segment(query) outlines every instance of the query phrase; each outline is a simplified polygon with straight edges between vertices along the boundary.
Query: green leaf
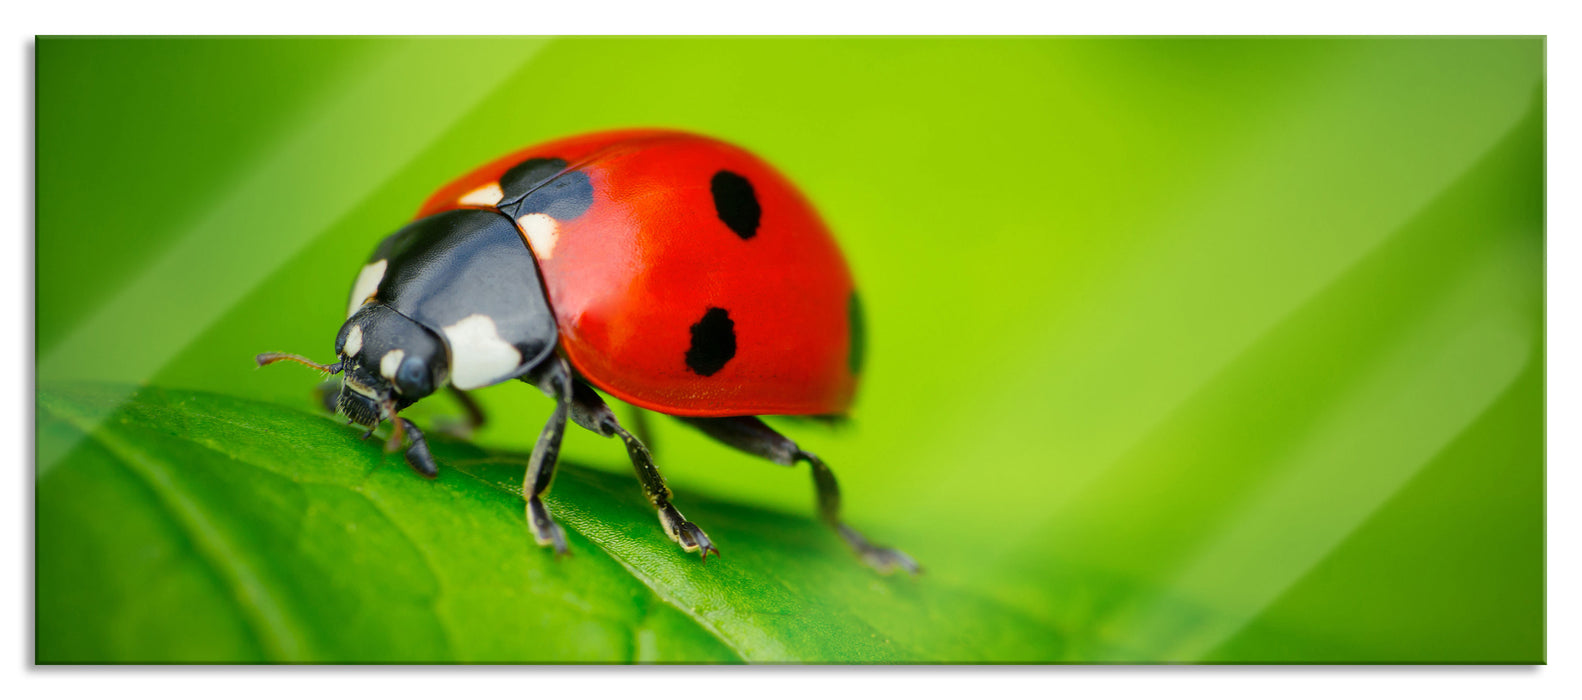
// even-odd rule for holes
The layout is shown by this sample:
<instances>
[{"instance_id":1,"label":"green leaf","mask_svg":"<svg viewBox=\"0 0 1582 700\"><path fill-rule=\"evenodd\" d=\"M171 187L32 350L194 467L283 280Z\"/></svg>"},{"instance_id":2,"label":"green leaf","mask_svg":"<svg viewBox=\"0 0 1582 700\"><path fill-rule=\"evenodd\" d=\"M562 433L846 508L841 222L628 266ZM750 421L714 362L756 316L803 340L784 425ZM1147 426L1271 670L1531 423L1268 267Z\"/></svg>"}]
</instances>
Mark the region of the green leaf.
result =
<instances>
[{"instance_id":1,"label":"green leaf","mask_svg":"<svg viewBox=\"0 0 1582 700\"><path fill-rule=\"evenodd\" d=\"M99 385L71 385L43 390L38 397L40 451L63 450L66 456L38 478L38 660L42 663L77 662L955 662L1054 659L1062 653L1062 635L1013 609L948 587L934 578L883 578L865 568L815 519L678 495L677 505L715 539L725 556L703 563L666 539L633 477L562 463L547 503L568 531L573 555L559 560L534 544L524 524L520 486L526 455L487 451L434 434L432 444L443 471L436 481L421 479L379 443L325 417L221 395Z\"/></svg>"}]
</instances>

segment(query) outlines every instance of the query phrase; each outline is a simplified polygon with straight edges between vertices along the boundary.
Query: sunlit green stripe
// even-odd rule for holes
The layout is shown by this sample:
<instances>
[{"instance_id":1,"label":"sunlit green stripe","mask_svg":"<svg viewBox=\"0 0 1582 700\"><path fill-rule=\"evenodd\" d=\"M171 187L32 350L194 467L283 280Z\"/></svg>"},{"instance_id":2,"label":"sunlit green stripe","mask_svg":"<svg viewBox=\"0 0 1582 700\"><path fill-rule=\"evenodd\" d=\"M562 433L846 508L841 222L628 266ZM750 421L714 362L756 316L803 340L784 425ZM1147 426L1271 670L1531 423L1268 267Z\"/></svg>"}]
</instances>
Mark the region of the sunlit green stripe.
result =
<instances>
[{"instance_id":1,"label":"sunlit green stripe","mask_svg":"<svg viewBox=\"0 0 1582 700\"><path fill-rule=\"evenodd\" d=\"M76 328L37 366L40 381L63 377L139 382L152 375L261 282L446 131L541 49L547 39L452 42L413 40L397 43L297 127L205 214L174 245ZM370 113L369 104L400 105L399 114ZM50 465L41 459L40 474Z\"/></svg>"},{"instance_id":2,"label":"sunlit green stripe","mask_svg":"<svg viewBox=\"0 0 1582 700\"><path fill-rule=\"evenodd\" d=\"M1510 245L1497 256L1486 257L1438 307L1427 311L1388 356L1364 372L1344 398L1329 407L1304 441L1290 447L1287 457L1266 467L1275 477L1237 511L1227 514L1219 531L1163 589L1206 604L1223 614L1210 621L1181 626L1174 604L1156 602L1129 613L1109 627L1122 637L1154 640L1164 655L1155 661L1198 661L1233 635L1323 559L1495 402L1533 358L1533 322L1521 305L1506 303L1512 288L1521 288L1533 251Z\"/></svg>"},{"instance_id":3,"label":"sunlit green stripe","mask_svg":"<svg viewBox=\"0 0 1582 700\"><path fill-rule=\"evenodd\" d=\"M1012 461L994 463L999 479L1030 481L1038 486L1004 490L993 502L962 504L957 495L972 490L982 475L976 470L957 470L944 478L910 482L921 508L936 512L976 505L984 512L960 512L960 516L992 518L1003 512L1040 513L1052 520L1184 402L1208 384L1255 341L1389 237L1477 161L1533 108L1539 73L1514 81L1507 74L1459 75L1448 69L1480 61L1477 52L1447 57L1456 64L1434 64L1381 44L1337 65L1236 142L1237 149L1183 187L1183 196L1158 213L1150 232L1127 234L1152 243L1120 264L1082 297L1088 300L1072 318L1038 319L1043 330L1011 365L1019 368L1019 381L999 383L973 403L949 406L960 414L938 421L976 439L954 444L951 454L901 455L896 458L979 464L985 459L985 445L1018 445L1034 439L1059 448L1051 463L1030 463L1023 474ZM1422 128L1419 109L1460 114L1456 140L1413 138ZM1030 436L1021 422L1005 420L1005 409L1032 404L1037 396L1039 432ZM1407 85L1417 89L1412 110L1380 111L1376 106ZM986 545L1009 552L1018 544L1039 544L1039 528L1029 528ZM1517 51L1480 46L1483 61L1508 60ZM1343 130L1349 140L1342 149L1330 140Z\"/></svg>"}]
</instances>

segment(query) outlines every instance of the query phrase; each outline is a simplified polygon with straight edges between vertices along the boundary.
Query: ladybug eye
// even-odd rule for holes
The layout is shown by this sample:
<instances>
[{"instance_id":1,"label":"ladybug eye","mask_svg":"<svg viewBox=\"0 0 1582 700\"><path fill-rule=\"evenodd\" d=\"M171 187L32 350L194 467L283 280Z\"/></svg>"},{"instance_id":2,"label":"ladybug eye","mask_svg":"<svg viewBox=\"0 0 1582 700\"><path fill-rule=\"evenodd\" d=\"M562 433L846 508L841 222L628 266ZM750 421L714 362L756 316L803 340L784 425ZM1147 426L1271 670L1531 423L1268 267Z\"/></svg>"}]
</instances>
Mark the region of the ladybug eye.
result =
<instances>
[{"instance_id":1,"label":"ladybug eye","mask_svg":"<svg viewBox=\"0 0 1582 700\"><path fill-rule=\"evenodd\" d=\"M421 357L407 357L402 361L396 374L395 381L404 396L411 398L425 396L433 391L427 364Z\"/></svg>"}]
</instances>

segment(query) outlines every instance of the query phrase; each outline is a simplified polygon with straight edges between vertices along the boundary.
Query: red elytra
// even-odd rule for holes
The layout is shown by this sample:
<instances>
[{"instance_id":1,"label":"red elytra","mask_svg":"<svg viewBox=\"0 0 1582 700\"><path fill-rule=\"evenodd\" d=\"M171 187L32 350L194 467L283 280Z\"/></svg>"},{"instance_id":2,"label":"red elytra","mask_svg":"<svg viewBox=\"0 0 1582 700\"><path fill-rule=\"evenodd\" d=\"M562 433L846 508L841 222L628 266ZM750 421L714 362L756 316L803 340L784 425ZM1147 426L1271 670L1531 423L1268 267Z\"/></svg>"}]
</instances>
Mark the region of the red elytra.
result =
<instances>
[{"instance_id":1,"label":"red elytra","mask_svg":"<svg viewBox=\"0 0 1582 700\"><path fill-rule=\"evenodd\" d=\"M623 130L575 136L534 146L503 156L442 187L420 208L417 219L454 208L493 208L468 195L495 184L508 169L531 158L557 158L590 177L594 203L582 215L524 235L538 262L559 327L561 347L574 368L595 387L634 405L672 415L698 416L843 414L850 407L857 383L853 345L857 310L852 275L830 232L810 204L787 179L762 160L736 146L695 134L662 130ZM734 328L735 354L717 370L704 376L686 362L694 327L708 309L725 309ZM761 213L755 233L747 239L732 230L717 211L710 180L723 169L747 179Z\"/></svg>"}]
</instances>

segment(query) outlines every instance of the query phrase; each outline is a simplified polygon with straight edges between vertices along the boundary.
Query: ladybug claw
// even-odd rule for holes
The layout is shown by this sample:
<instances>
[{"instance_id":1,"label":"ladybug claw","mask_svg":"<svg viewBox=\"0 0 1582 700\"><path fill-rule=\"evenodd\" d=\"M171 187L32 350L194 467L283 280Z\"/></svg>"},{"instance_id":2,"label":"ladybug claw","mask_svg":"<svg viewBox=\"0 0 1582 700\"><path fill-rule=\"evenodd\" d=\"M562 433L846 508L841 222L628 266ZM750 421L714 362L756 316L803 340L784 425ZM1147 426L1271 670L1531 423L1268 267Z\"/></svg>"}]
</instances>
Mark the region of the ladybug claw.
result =
<instances>
[{"instance_id":1,"label":"ladybug claw","mask_svg":"<svg viewBox=\"0 0 1582 700\"><path fill-rule=\"evenodd\" d=\"M904 571L913 577L922 573L922 569L912 557L897 549L873 545L863 535L841 523L837 530L852 548L867 565L884 575L888 575L898 570Z\"/></svg>"},{"instance_id":2,"label":"ladybug claw","mask_svg":"<svg viewBox=\"0 0 1582 700\"><path fill-rule=\"evenodd\" d=\"M563 529L552 518L547 509L539 498L535 496L529 500L527 507L527 519L532 531L536 543L541 546L548 546L553 548L557 559L562 556L569 556L569 550Z\"/></svg>"},{"instance_id":3,"label":"ladybug claw","mask_svg":"<svg viewBox=\"0 0 1582 700\"><path fill-rule=\"evenodd\" d=\"M717 557L721 554L703 531L694 524L688 521L671 505L665 504L659 508L660 520L670 538L675 541L687 552L699 552L704 562L711 553Z\"/></svg>"},{"instance_id":4,"label":"ladybug claw","mask_svg":"<svg viewBox=\"0 0 1582 700\"><path fill-rule=\"evenodd\" d=\"M711 553L718 557L720 552L714 547L710 539L694 524L687 522L682 525L682 546L685 551L699 551L702 560L706 562Z\"/></svg>"},{"instance_id":5,"label":"ladybug claw","mask_svg":"<svg viewBox=\"0 0 1582 700\"><path fill-rule=\"evenodd\" d=\"M865 563L882 574L887 575L899 570L903 571L912 576L916 576L923 572L921 567L909 556L902 551L891 548L873 548L859 553Z\"/></svg>"}]
</instances>

